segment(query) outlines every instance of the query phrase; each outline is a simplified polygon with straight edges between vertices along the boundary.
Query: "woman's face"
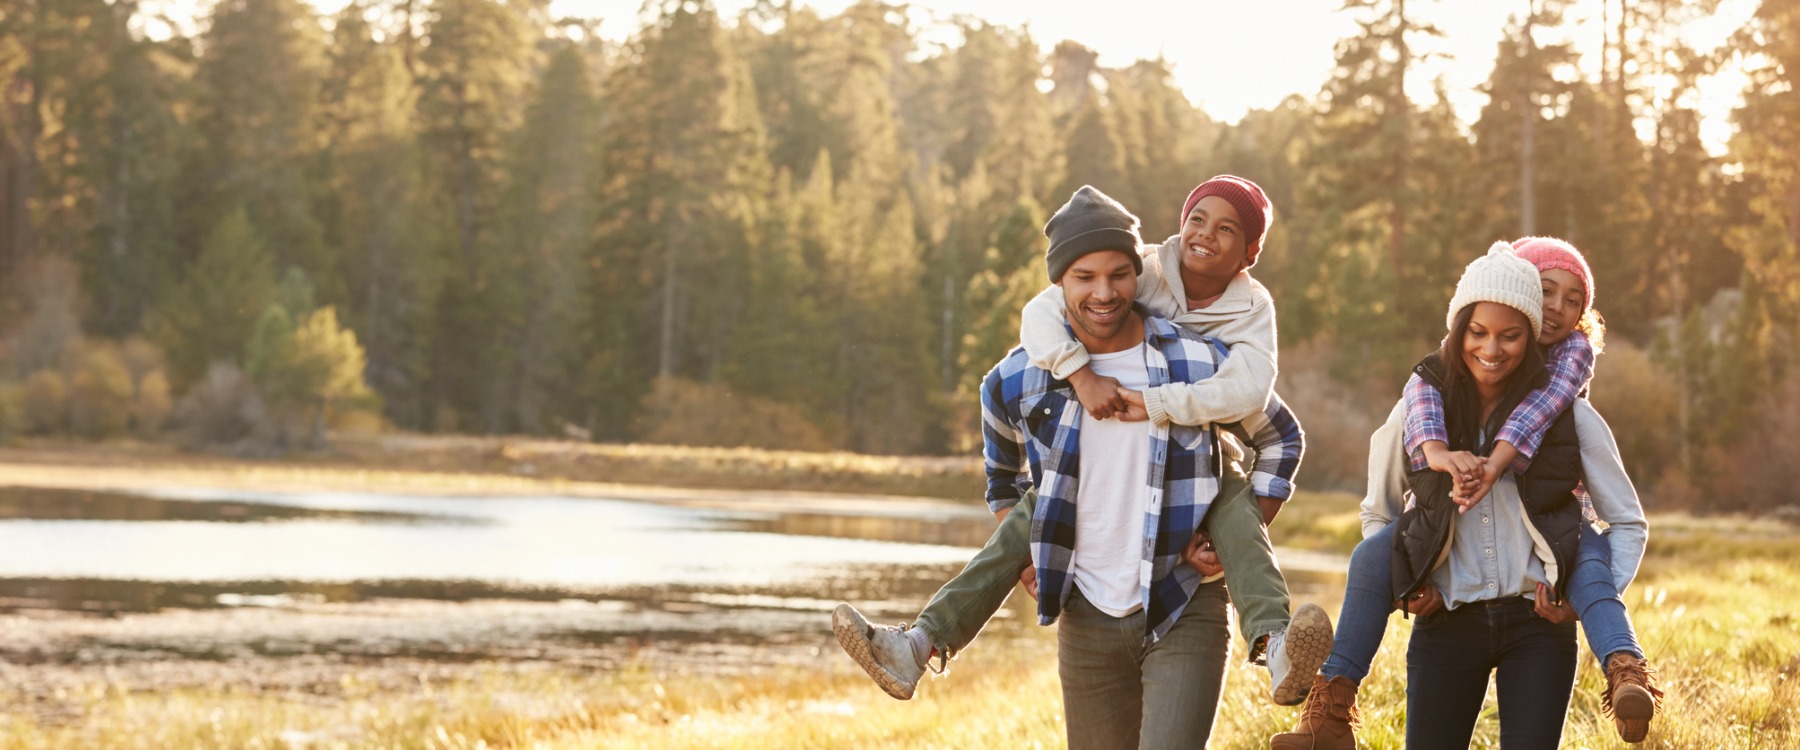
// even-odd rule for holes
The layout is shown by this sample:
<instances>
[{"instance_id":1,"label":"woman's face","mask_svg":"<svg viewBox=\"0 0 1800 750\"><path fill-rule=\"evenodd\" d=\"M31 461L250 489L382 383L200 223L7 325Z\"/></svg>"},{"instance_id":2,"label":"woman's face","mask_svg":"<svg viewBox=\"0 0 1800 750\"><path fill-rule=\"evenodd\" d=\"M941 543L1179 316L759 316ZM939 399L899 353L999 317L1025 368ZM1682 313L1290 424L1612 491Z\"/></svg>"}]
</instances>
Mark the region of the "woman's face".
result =
<instances>
[{"instance_id":1,"label":"woman's face","mask_svg":"<svg viewBox=\"0 0 1800 750\"><path fill-rule=\"evenodd\" d=\"M1485 394L1498 392L1502 383L1517 370L1525 354L1526 347L1532 345L1529 320L1523 313L1509 306L1492 302L1477 302L1468 326L1464 333L1462 344L1463 361L1481 392Z\"/></svg>"},{"instance_id":2,"label":"woman's face","mask_svg":"<svg viewBox=\"0 0 1800 750\"><path fill-rule=\"evenodd\" d=\"M1577 275L1560 267L1541 271L1540 276L1543 299L1543 320L1542 333L1539 340L1542 345L1550 346L1560 343L1574 331L1584 312L1585 289Z\"/></svg>"},{"instance_id":3,"label":"woman's face","mask_svg":"<svg viewBox=\"0 0 1800 750\"><path fill-rule=\"evenodd\" d=\"M1247 255L1245 231L1237 212L1230 202L1216 195L1207 195L1197 202L1184 221L1180 236L1184 270L1201 278L1217 281L1228 281L1245 267Z\"/></svg>"}]
</instances>

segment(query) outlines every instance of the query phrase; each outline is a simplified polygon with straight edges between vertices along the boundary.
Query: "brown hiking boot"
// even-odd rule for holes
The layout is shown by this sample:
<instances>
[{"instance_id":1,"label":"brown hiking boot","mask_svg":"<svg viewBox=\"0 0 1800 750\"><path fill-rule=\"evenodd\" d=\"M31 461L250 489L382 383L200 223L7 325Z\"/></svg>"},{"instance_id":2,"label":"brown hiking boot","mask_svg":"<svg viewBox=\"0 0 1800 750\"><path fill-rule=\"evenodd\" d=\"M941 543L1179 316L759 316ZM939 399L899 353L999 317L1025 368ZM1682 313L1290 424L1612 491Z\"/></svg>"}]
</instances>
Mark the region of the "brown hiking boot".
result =
<instances>
[{"instance_id":1,"label":"brown hiking boot","mask_svg":"<svg viewBox=\"0 0 1800 750\"><path fill-rule=\"evenodd\" d=\"M1626 652L1616 652L1608 659L1606 669L1607 686L1602 698L1603 711L1613 718L1621 739L1629 743L1640 743L1645 739L1649 723L1654 716L1664 694L1654 684L1655 671L1647 668L1647 661Z\"/></svg>"},{"instance_id":2,"label":"brown hiking boot","mask_svg":"<svg viewBox=\"0 0 1800 750\"><path fill-rule=\"evenodd\" d=\"M1328 679L1323 675L1315 675L1313 684L1302 707L1300 720L1294 731L1275 735L1270 740L1270 750L1355 750L1354 728L1360 725L1359 715L1355 704L1358 686L1345 677L1339 676Z\"/></svg>"}]
</instances>

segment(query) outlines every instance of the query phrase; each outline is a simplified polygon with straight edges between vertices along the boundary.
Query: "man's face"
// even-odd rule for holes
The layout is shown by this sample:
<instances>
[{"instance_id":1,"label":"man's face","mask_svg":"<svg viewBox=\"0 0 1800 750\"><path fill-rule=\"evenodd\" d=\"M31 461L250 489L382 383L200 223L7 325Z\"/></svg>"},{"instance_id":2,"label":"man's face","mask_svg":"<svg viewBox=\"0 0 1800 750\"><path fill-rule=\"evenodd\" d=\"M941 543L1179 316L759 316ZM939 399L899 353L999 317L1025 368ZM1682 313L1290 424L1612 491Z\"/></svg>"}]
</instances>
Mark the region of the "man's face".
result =
<instances>
[{"instance_id":1,"label":"man's face","mask_svg":"<svg viewBox=\"0 0 1800 750\"><path fill-rule=\"evenodd\" d=\"M1132 304L1136 294L1138 278L1135 263L1126 250L1108 250L1090 253L1079 258L1067 269L1060 282L1063 292L1067 317L1084 340L1106 341L1119 335L1125 324L1132 319Z\"/></svg>"}]
</instances>

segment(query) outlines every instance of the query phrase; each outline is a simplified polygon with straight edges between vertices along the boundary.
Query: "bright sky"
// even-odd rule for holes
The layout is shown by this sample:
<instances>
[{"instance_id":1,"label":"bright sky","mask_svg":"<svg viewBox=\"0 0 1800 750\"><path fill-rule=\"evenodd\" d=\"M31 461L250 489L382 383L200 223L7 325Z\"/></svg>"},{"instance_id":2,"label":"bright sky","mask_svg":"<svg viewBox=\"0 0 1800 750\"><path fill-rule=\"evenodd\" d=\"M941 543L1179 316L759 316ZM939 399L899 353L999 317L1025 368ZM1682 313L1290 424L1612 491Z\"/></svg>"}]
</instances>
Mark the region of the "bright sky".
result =
<instances>
[{"instance_id":1,"label":"bright sky","mask_svg":"<svg viewBox=\"0 0 1800 750\"><path fill-rule=\"evenodd\" d=\"M1355 17L1337 11L1343 0L1185 0L1109 0L1096 4L1045 3L1040 0L908 0L921 23L959 13L977 16L1003 26L1025 26L1046 50L1068 38L1099 52L1101 65L1119 67L1160 54L1173 64L1176 81L1192 101L1216 118L1234 123L1250 110L1271 108L1292 92L1313 96L1332 72L1335 42L1356 32ZM1423 51L1440 55L1424 62L1408 82L1415 100L1431 101L1434 82L1441 77L1463 122L1472 124L1487 99L1478 89L1491 73L1500 37L1510 15L1524 12L1529 0L1445 0L1414 4L1412 11L1446 33ZM1704 80L1696 105L1703 114L1703 134L1713 152L1721 153L1730 131L1728 113L1738 102L1746 79L1734 71ZM637 31L642 0L552 0L554 14L602 18L601 35L619 41ZM1589 77L1596 77L1601 39L1601 0L1576 0L1568 16L1569 24L1554 33L1573 41ZM1719 13L1686 29L1692 45L1710 50L1745 23L1759 0L1723 0ZM182 18L182 7L207 6L211 0L144 0L145 8L167 9ZM844 9L852 0L796 0L829 15ZM713 0L723 17L734 18L752 0ZM339 9L347 0L310 0L324 11ZM1540 42L1556 43L1556 36L1540 32ZM1231 61L1229 66L1208 65L1217 60Z\"/></svg>"},{"instance_id":2,"label":"bright sky","mask_svg":"<svg viewBox=\"0 0 1800 750\"><path fill-rule=\"evenodd\" d=\"M1191 100L1213 117L1234 123L1251 109L1268 109L1292 93L1315 94L1332 72L1335 42L1356 32L1355 16L1338 12L1343 0L1190 0L1178 4L1160 0L1110 0L1096 4L1045 3L1040 0L908 0L917 12L943 17L962 12L1005 26L1025 26L1046 50L1068 38L1099 52L1101 65L1117 67L1160 54L1173 63L1176 81ZM1463 122L1474 122L1487 99L1477 89L1490 75L1501 35L1510 15L1524 12L1528 0L1447 0L1437 3L1414 3L1413 12L1436 25L1445 33L1426 50L1443 56L1426 61L1409 83L1414 99L1431 101L1434 82L1441 77ZM1703 88L1698 105L1705 115L1704 135L1715 152L1721 152L1729 132L1728 113L1737 102L1745 79L1730 74L1713 77ZM642 0L553 0L556 13L603 18L601 35L620 40L635 31ZM1578 0L1567 17L1571 23L1558 33L1572 40L1583 55L1582 68L1594 75L1602 42L1600 0ZM1688 28L1692 44L1709 50L1742 25L1754 9L1756 0L1725 0L1716 16ZM797 0L826 14L848 7L851 0ZM731 18L750 4L749 0L714 0L721 14ZM1228 69L1206 63L1218 60L1232 61ZM1559 41L1549 34L1540 34L1542 43Z\"/></svg>"}]
</instances>

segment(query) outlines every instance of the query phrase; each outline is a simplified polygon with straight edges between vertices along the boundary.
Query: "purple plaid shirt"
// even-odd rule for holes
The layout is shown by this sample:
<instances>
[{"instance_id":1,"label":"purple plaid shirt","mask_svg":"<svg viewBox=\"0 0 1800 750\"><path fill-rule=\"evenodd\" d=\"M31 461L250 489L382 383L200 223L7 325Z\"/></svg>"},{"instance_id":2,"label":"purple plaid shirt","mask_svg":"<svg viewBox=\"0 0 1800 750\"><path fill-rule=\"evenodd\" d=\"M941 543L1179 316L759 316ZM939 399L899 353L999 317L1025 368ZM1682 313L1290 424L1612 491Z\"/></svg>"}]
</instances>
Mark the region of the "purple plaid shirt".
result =
<instances>
[{"instance_id":1,"label":"purple plaid shirt","mask_svg":"<svg viewBox=\"0 0 1800 750\"><path fill-rule=\"evenodd\" d=\"M1529 467L1546 431L1560 413L1567 409L1587 386L1593 376L1595 355L1588 337L1582 331L1575 331L1545 353L1549 379L1546 385L1529 393L1507 419L1495 439L1511 443L1519 452L1510 469L1516 474L1523 474ZM1429 467L1421 446L1432 439L1448 443L1442 395L1415 374L1409 378L1404 390L1405 411L1404 430L1405 446L1413 472L1424 470Z\"/></svg>"}]
</instances>

